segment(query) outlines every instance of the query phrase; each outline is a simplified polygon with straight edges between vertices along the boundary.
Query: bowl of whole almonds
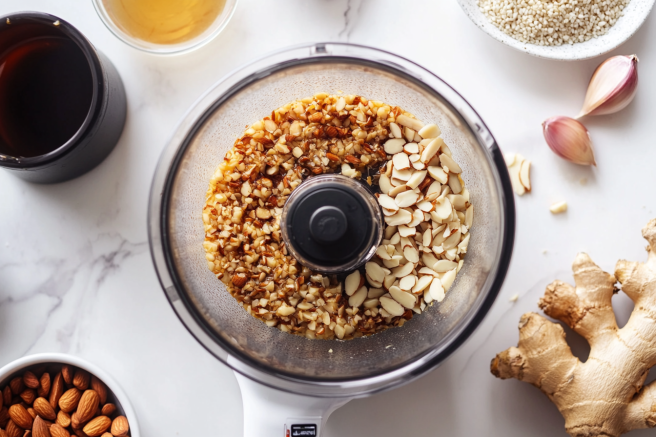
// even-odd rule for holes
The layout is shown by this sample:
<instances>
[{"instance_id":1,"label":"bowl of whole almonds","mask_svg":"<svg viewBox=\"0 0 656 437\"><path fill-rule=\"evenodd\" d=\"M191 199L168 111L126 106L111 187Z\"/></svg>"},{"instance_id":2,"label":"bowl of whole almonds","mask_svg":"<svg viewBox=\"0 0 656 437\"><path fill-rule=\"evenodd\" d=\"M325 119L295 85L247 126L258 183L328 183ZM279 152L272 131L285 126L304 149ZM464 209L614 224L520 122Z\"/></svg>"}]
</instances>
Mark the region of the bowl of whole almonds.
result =
<instances>
[{"instance_id":1,"label":"bowl of whole almonds","mask_svg":"<svg viewBox=\"0 0 656 437\"><path fill-rule=\"evenodd\" d=\"M73 436L104 437L139 437L139 432L135 415L127 396L113 379L98 367L77 357L63 354L47 353L23 357L8 364L0 369L0 437L69 437Z\"/></svg>"}]
</instances>

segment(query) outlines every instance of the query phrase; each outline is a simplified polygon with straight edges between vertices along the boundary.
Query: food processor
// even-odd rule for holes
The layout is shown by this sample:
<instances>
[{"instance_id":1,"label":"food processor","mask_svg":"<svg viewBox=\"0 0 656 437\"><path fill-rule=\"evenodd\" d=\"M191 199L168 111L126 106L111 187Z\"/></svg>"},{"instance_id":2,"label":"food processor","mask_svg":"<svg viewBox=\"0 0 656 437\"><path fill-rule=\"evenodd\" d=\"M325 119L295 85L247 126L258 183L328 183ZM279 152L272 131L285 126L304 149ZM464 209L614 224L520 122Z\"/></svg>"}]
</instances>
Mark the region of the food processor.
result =
<instances>
[{"instance_id":1,"label":"food processor","mask_svg":"<svg viewBox=\"0 0 656 437\"><path fill-rule=\"evenodd\" d=\"M429 71L401 57L372 48L340 43L323 43L294 47L266 56L228 75L211 89L187 113L164 150L155 173L149 201L149 236L152 255L161 284L174 310L191 334L211 353L235 371L244 401L244 436L319 436L331 411L353 399L396 387L422 376L440 364L464 342L478 326L496 298L508 268L513 244L515 223L513 195L504 160L493 137L474 109L452 88ZM461 168L475 211L470 243L463 267L442 302L434 304L402 326L348 341L311 340L271 328L247 313L208 268L203 247L204 235L202 212L211 175L245 128L288 102L314 95L319 92L352 94L397 105L427 123L436 123ZM346 265L337 259L315 261L319 267L329 265L333 273L356 268L380 240L377 231L369 230L367 243ZM287 238L298 238L297 228L291 226ZM302 257L309 259L315 252L310 248ZM329 180L314 187L329 188ZM297 202L290 196L287 203Z\"/></svg>"}]
</instances>

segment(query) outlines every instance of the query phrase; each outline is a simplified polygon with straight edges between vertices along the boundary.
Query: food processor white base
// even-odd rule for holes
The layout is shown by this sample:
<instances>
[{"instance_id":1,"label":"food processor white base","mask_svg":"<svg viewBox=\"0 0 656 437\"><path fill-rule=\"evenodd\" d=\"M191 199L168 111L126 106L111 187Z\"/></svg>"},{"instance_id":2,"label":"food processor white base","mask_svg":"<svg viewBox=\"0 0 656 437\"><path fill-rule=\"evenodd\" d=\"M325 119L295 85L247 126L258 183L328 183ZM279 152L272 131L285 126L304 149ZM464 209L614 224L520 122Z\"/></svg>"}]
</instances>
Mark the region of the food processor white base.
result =
<instances>
[{"instance_id":1,"label":"food processor white base","mask_svg":"<svg viewBox=\"0 0 656 437\"><path fill-rule=\"evenodd\" d=\"M320 436L328 418L335 410L348 402L353 398L323 398L304 396L276 390L255 382L235 371L235 374L241 390L244 414L244 437L297 437L302 436L313 437Z\"/></svg>"}]
</instances>

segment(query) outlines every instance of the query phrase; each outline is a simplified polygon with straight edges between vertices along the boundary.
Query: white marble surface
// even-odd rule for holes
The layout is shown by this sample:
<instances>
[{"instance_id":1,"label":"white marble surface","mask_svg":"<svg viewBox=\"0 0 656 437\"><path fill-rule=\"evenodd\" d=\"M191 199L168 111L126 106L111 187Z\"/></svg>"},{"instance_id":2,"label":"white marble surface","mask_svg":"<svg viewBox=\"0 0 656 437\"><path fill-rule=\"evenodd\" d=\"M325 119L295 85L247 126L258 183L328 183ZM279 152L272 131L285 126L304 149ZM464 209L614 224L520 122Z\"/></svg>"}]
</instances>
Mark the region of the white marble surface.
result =
<instances>
[{"instance_id":1,"label":"white marble surface","mask_svg":"<svg viewBox=\"0 0 656 437\"><path fill-rule=\"evenodd\" d=\"M187 332L172 311L156 279L147 248L146 207L150 181L158 156L178 120L195 99L228 71L270 50L297 43L321 40L347 41L370 45L401 54L431 69L462 93L480 113L504 150L519 152L533 160L534 192L516 200L518 222L514 257L504 288L490 314L469 342L433 373L403 388L349 403L328 420L326 436L374 435L379 436L565 435L560 414L537 389L516 381L500 381L491 376L487 367L494 354L517 343L517 321L523 312L537 310L536 301L551 279L572 280L568 269L577 251L586 250L603 268L612 269L617 258L640 260L646 258L639 229L656 214L656 200L650 190L656 181L653 131L656 94L656 17L653 13L636 35L613 54L639 54L642 80L636 100L624 112L587 121L596 147L598 169L588 169L570 165L551 154L541 136L540 122L549 116L577 114L588 79L600 59L568 64L533 58L498 43L471 24L454 0L431 1L355 0L241 0L232 22L218 38L197 52L174 57L158 57L136 51L114 38L97 17L90 0L1 0L0 15L18 10L38 10L52 13L73 23L115 63L127 87L129 119L117 148L99 168L76 180L53 186L31 185L0 171L0 365L29 353L50 351L76 354L101 366L118 380L133 402L143 435L210 436L242 435L242 409L240 395L233 372L207 353ZM567 199L571 208L565 215L553 216L547 211L551 201ZM617 296L619 318L625 321L631 308L624 296ZM517 292L520 301L512 304L508 298ZM638 431L633 436L654 435L648 431Z\"/></svg>"}]
</instances>

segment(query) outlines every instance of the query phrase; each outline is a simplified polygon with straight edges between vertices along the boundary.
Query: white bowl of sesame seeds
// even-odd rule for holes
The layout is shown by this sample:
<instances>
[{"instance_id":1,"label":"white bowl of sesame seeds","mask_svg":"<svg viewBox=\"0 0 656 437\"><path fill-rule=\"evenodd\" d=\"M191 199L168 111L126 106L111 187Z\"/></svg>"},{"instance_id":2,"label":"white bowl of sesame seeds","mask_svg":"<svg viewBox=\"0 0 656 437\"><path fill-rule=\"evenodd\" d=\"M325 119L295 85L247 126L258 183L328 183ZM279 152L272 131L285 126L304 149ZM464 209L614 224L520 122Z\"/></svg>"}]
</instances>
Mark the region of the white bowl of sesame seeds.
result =
<instances>
[{"instance_id":1,"label":"white bowl of sesame seeds","mask_svg":"<svg viewBox=\"0 0 656 437\"><path fill-rule=\"evenodd\" d=\"M579 60L592 58L611 51L625 42L638 30L649 14L656 0L559 0L555 1L535 0L458 0L459 4L474 23L489 35L508 46L537 57L559 60Z\"/></svg>"}]
</instances>

